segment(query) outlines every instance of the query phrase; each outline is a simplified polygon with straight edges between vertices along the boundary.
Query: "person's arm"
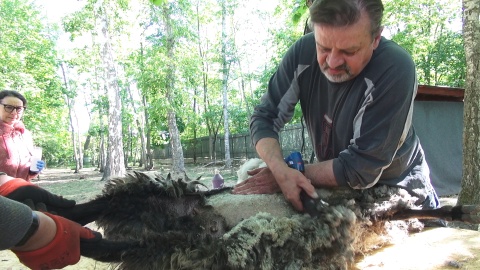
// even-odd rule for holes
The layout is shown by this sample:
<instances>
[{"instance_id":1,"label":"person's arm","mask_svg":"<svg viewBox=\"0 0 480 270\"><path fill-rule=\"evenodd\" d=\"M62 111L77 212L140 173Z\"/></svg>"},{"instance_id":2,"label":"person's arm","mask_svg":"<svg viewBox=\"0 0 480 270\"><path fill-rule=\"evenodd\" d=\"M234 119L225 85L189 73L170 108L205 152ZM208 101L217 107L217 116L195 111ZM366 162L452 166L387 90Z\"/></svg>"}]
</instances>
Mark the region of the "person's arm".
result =
<instances>
[{"instance_id":1,"label":"person's arm","mask_svg":"<svg viewBox=\"0 0 480 270\"><path fill-rule=\"evenodd\" d=\"M49 244L54 238L56 234L57 227L53 219L41 212L33 211L32 214L35 213L38 219L38 227L34 233L26 240L25 244L19 246L15 246L10 249L13 251L29 251L36 250Z\"/></svg>"},{"instance_id":2,"label":"person's arm","mask_svg":"<svg viewBox=\"0 0 480 270\"><path fill-rule=\"evenodd\" d=\"M0 222L0 246L1 250L9 248L13 250L26 251L37 249L46 245L51 242L55 235L56 229L55 222L48 216L40 212L30 210L27 206L0 196L0 214L2 218Z\"/></svg>"},{"instance_id":3,"label":"person's arm","mask_svg":"<svg viewBox=\"0 0 480 270\"><path fill-rule=\"evenodd\" d=\"M256 150L261 159L264 161L271 170L283 170L288 168L281 153L281 149L277 139L271 138L263 138L258 141L256 145Z\"/></svg>"},{"instance_id":4,"label":"person's arm","mask_svg":"<svg viewBox=\"0 0 480 270\"><path fill-rule=\"evenodd\" d=\"M288 167L284 160L278 141L278 132L294 115L295 107L298 102L300 90L299 81L304 74L309 74L308 66L315 60L315 45L313 35L307 35L295 43L288 51L284 57L277 71L270 80L267 93L262 98L262 102L256 107L250 123L250 130L252 141L259 156L264 160L268 167L260 171L255 171L255 175L235 187L233 192L237 194L256 194L277 192L281 190L287 200L291 202L295 209L302 211L303 209L300 199L300 193L302 189L314 199L317 195L314 188L303 174Z\"/></svg>"},{"instance_id":5,"label":"person's arm","mask_svg":"<svg viewBox=\"0 0 480 270\"><path fill-rule=\"evenodd\" d=\"M32 222L32 213L31 209L27 206L23 204L8 199L0 195L0 250L8 249L13 246L20 242L23 237L29 229Z\"/></svg>"},{"instance_id":6,"label":"person's arm","mask_svg":"<svg viewBox=\"0 0 480 270\"><path fill-rule=\"evenodd\" d=\"M31 211L27 206L15 201L0 196L0 214L2 217L0 220L0 245L1 249L10 249L19 258L20 262L32 269L58 269L70 265L76 264L80 258L80 244L90 242L94 245L103 238L101 234L93 231L65 218L48 213L44 213L36 211Z\"/></svg>"},{"instance_id":7,"label":"person's arm","mask_svg":"<svg viewBox=\"0 0 480 270\"><path fill-rule=\"evenodd\" d=\"M51 193L32 183L20 178L14 178L0 171L0 195L13 200L26 204L33 210L56 212L61 212L63 213L68 210L72 210L76 203L76 202Z\"/></svg>"},{"instance_id":8,"label":"person's arm","mask_svg":"<svg viewBox=\"0 0 480 270\"><path fill-rule=\"evenodd\" d=\"M305 176L310 180L312 185L318 188L324 188L335 187L339 186L337 181L336 181L333 169L333 160L329 160L310 164L305 164Z\"/></svg>"},{"instance_id":9,"label":"person's arm","mask_svg":"<svg viewBox=\"0 0 480 270\"><path fill-rule=\"evenodd\" d=\"M283 58L276 72L270 79L266 93L262 96L261 101L255 108L250 120L250 133L253 145L256 147L258 141L264 138L273 138L278 140L278 134L282 127L291 120L294 115L296 106L299 100L301 90L300 86L302 82L310 81L312 61L316 63L315 59L315 43L313 34L309 34L301 38L291 46Z\"/></svg>"},{"instance_id":10,"label":"person's arm","mask_svg":"<svg viewBox=\"0 0 480 270\"><path fill-rule=\"evenodd\" d=\"M31 149L33 149L33 140L32 133L27 129L22 121L18 121L14 126L18 133L17 138L15 138L16 143L14 143L14 147L19 154L23 156L31 155ZM10 175L12 176L24 179L30 181L38 175L38 174L30 171L30 159L22 158L22 161L16 164L18 167L15 171L15 173Z\"/></svg>"}]
</instances>

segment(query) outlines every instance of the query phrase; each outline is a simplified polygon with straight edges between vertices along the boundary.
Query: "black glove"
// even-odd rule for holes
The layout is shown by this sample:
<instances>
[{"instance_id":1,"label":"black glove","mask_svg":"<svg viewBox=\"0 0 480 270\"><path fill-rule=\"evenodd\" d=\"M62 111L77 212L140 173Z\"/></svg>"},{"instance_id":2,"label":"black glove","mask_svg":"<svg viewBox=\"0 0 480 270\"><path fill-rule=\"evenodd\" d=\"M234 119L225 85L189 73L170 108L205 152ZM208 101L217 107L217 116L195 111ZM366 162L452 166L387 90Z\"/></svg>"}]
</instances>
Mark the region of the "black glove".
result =
<instances>
[{"instance_id":1,"label":"black glove","mask_svg":"<svg viewBox=\"0 0 480 270\"><path fill-rule=\"evenodd\" d=\"M0 195L27 205L33 210L53 213L62 212L66 210L71 209L75 206L76 202L51 193L29 182L19 178L15 178L7 182L0 186Z\"/></svg>"},{"instance_id":2,"label":"black glove","mask_svg":"<svg viewBox=\"0 0 480 270\"><path fill-rule=\"evenodd\" d=\"M33 210L52 213L81 224L82 226L87 224L96 220L102 212L108 205L108 199L104 198L99 198L83 204L76 204L75 200L70 200L54 194L20 178L16 178L11 180L0 186L0 195L27 205Z\"/></svg>"}]
</instances>

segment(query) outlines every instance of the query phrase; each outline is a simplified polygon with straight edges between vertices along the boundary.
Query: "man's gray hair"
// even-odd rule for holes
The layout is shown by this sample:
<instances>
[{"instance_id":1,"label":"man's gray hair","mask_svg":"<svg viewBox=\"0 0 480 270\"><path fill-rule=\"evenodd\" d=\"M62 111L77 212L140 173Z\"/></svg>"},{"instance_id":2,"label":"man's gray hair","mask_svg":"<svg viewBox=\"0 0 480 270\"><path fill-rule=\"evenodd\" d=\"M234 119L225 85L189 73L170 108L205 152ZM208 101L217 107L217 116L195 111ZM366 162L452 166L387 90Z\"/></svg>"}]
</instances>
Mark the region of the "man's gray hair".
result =
<instances>
[{"instance_id":1,"label":"man's gray hair","mask_svg":"<svg viewBox=\"0 0 480 270\"><path fill-rule=\"evenodd\" d=\"M360 18L363 10L367 13L370 19L372 37L376 36L382 28L382 20L384 8L381 0L315 0L309 9L310 13L310 28L313 29L313 24L318 24L332 26L346 26L355 24Z\"/></svg>"}]
</instances>

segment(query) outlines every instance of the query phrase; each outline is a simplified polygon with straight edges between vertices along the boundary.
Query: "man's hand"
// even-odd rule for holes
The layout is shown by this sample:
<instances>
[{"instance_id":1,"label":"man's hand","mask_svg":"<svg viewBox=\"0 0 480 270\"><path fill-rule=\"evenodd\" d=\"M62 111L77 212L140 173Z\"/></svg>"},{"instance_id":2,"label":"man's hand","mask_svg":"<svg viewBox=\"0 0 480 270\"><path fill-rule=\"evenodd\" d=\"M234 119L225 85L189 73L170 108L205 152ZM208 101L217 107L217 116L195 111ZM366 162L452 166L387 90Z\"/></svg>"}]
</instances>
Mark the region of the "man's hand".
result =
<instances>
[{"instance_id":1,"label":"man's hand","mask_svg":"<svg viewBox=\"0 0 480 270\"><path fill-rule=\"evenodd\" d=\"M233 190L233 194L270 194L282 191L284 196L292 205L297 211L304 211L304 209L300 197L300 193L303 189L311 198L318 198L315 189L308 179L299 171L289 168L285 164L284 168L276 170L275 176L269 168L261 168L246 172L253 176L235 186Z\"/></svg>"},{"instance_id":2,"label":"man's hand","mask_svg":"<svg viewBox=\"0 0 480 270\"><path fill-rule=\"evenodd\" d=\"M32 269L58 269L70 265L76 264L80 258L80 247L82 243L94 243L102 240L102 235L99 233L83 227L79 224L59 216L54 215L47 213L43 213L55 221L56 228L56 232L55 236L51 242L45 246L35 250L23 251L12 249L22 263ZM25 246L18 249L24 250Z\"/></svg>"},{"instance_id":3,"label":"man's hand","mask_svg":"<svg viewBox=\"0 0 480 270\"><path fill-rule=\"evenodd\" d=\"M29 182L19 178L15 178L6 182L0 186L0 195L27 205L33 210L42 211L55 212L59 210L64 210L75 207L76 202L73 200L69 200L57 195L51 193Z\"/></svg>"},{"instance_id":4,"label":"man's hand","mask_svg":"<svg viewBox=\"0 0 480 270\"><path fill-rule=\"evenodd\" d=\"M280 192L281 190L276 181L275 182L275 178L269 168L258 168L247 172L251 177L240 183L235 186L233 190L233 194L270 194Z\"/></svg>"},{"instance_id":5,"label":"man's hand","mask_svg":"<svg viewBox=\"0 0 480 270\"><path fill-rule=\"evenodd\" d=\"M298 211L303 212L304 208L300 197L300 193L304 190L309 196L315 199L318 198L318 194L316 193L315 189L310 180L305 177L303 173L295 169L290 168L286 166L275 170L275 178L286 200L290 202L294 208Z\"/></svg>"}]
</instances>

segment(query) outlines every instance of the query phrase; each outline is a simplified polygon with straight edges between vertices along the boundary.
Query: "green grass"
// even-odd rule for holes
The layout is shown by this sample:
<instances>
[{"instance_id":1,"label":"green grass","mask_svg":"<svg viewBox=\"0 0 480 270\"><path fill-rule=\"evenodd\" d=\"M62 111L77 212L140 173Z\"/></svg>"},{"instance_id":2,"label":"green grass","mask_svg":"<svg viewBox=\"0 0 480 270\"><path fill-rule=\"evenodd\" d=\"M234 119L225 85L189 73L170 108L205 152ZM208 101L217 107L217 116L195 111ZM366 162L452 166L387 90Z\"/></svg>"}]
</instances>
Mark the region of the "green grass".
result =
<instances>
[{"instance_id":1,"label":"green grass","mask_svg":"<svg viewBox=\"0 0 480 270\"><path fill-rule=\"evenodd\" d=\"M62 196L65 198L70 199L76 200L78 202L82 202L87 201L93 198L97 195L101 194L103 188L104 182L102 182L97 179L93 180L85 179L80 180L60 181L56 182L46 183L40 183L38 185L54 194Z\"/></svg>"},{"instance_id":2,"label":"green grass","mask_svg":"<svg viewBox=\"0 0 480 270\"><path fill-rule=\"evenodd\" d=\"M104 186L105 182L100 180L102 176L101 173L93 172L86 173L74 174L72 169L72 173L64 172L56 175L52 174L43 176L37 184L41 187L49 191L54 194L61 196L68 199L72 199L80 203L88 201L101 194ZM199 181L207 187L211 187L212 183L211 181L216 171L219 171L228 185L233 185L236 181L237 176L236 173L237 167L230 170L222 170L220 166L217 167L213 166L206 167L202 166L194 166L191 164L185 164L187 175L191 180L195 180L200 177ZM171 167L167 165L161 166L156 166L155 170L164 177L166 177ZM83 175L84 179L80 179L82 175Z\"/></svg>"}]
</instances>

